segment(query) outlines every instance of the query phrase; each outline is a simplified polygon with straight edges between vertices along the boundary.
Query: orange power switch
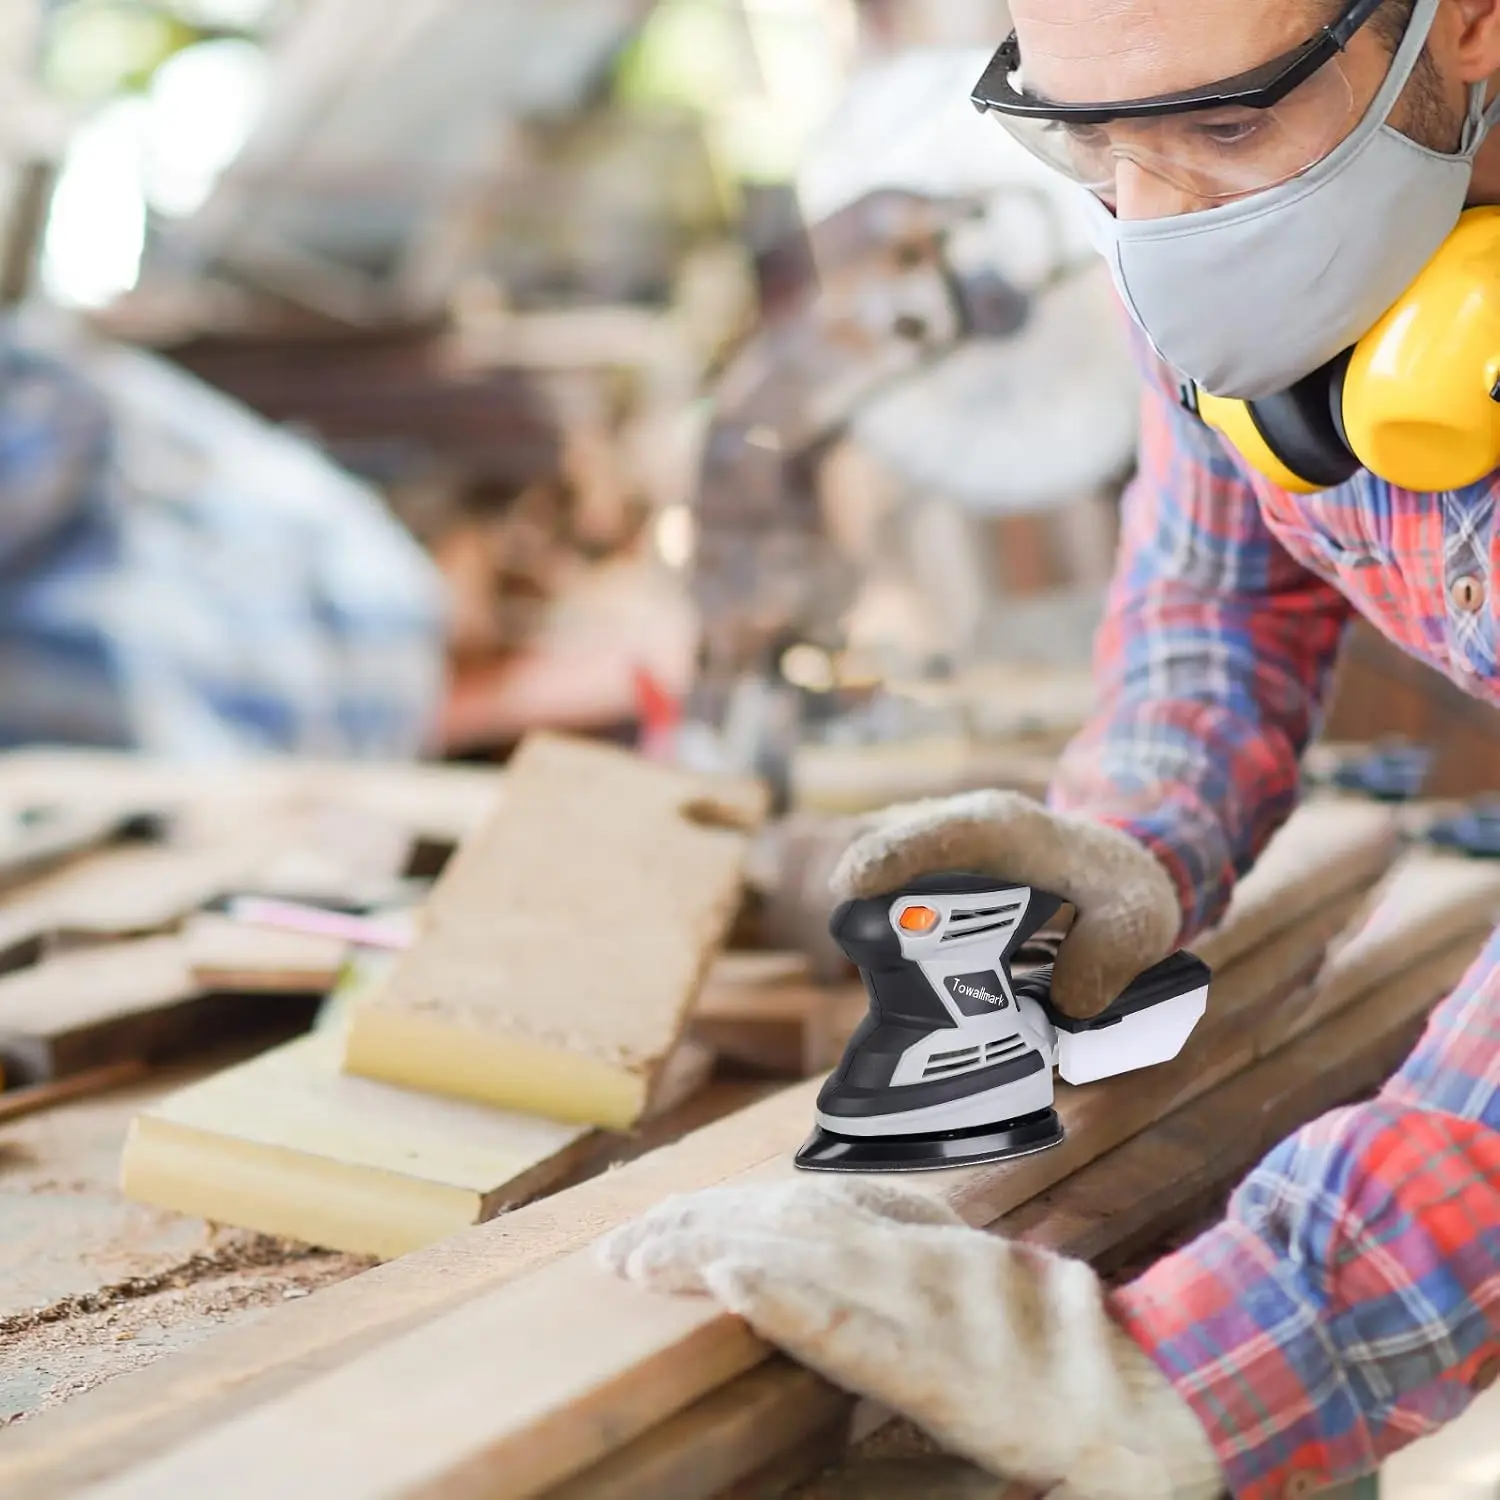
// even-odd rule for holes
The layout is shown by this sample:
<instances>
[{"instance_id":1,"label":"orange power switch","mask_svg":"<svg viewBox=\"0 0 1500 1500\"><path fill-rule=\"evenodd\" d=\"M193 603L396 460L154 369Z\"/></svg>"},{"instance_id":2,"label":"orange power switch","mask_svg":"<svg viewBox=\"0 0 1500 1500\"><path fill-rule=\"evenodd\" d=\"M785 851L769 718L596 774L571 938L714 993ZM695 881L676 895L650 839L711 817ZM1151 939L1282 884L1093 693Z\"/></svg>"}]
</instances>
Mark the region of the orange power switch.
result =
<instances>
[{"instance_id":1,"label":"orange power switch","mask_svg":"<svg viewBox=\"0 0 1500 1500\"><path fill-rule=\"evenodd\" d=\"M939 922L939 912L926 906L914 905L903 910L898 919L898 924L902 931L920 934L931 931Z\"/></svg>"}]
</instances>

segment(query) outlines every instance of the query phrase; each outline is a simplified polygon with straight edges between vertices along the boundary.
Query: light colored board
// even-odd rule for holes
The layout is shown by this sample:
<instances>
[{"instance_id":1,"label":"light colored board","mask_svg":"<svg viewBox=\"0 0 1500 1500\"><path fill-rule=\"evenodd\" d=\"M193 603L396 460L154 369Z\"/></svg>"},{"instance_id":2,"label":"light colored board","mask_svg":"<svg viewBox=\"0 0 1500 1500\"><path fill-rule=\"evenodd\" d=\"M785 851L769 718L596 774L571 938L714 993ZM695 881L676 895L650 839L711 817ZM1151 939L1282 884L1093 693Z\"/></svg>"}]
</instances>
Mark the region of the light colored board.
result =
<instances>
[{"instance_id":1,"label":"light colored board","mask_svg":"<svg viewBox=\"0 0 1500 1500\"><path fill-rule=\"evenodd\" d=\"M852 815L881 809L897 803L988 787L999 787L1042 798L1055 770L1056 754L1025 744L983 744L960 736L861 746L803 745L794 755L791 771L793 805L801 810L833 815Z\"/></svg>"},{"instance_id":2,"label":"light colored board","mask_svg":"<svg viewBox=\"0 0 1500 1500\"><path fill-rule=\"evenodd\" d=\"M1390 809L1371 803L1319 797L1300 806L1272 839L1253 868L1238 883L1222 923L1190 944L1193 952L1214 970L1229 964L1287 925L1289 914L1304 911L1348 891L1366 887L1391 865L1398 852L1398 823Z\"/></svg>"},{"instance_id":3,"label":"light colored board","mask_svg":"<svg viewBox=\"0 0 1500 1500\"><path fill-rule=\"evenodd\" d=\"M1362 919L1331 952L1313 999L1290 1024L1295 1034L1342 1007L1351 995L1364 993L1383 975L1402 962L1411 962L1474 934L1487 935L1500 918L1500 862L1467 859L1451 853L1419 848L1407 853L1373 893Z\"/></svg>"},{"instance_id":4,"label":"light colored board","mask_svg":"<svg viewBox=\"0 0 1500 1500\"><path fill-rule=\"evenodd\" d=\"M417 1493L443 1500L530 1495L570 1477L767 1357L768 1351L739 1323L701 1300L654 1297L614 1280L586 1253L574 1253L464 1305L317 1380L90 1492L91 1500L136 1500L199 1489L215 1476L219 1500L275 1493L290 1500L335 1492L344 1500ZM975 1222L991 1221L1253 1061L1253 1026L1247 1020L1267 996L1310 975L1355 903L1347 901L1303 919L1281 943L1265 948L1217 981L1214 1017L1173 1065L1076 1091L1060 1087L1058 1107L1069 1136L1061 1147L1020 1161L911 1179L945 1197ZM772 1181L791 1175L790 1154L808 1129L816 1087L805 1084L778 1097L774 1116L758 1123L763 1159L735 1180ZM506 1359L495 1350L530 1349L542 1340L546 1358Z\"/></svg>"},{"instance_id":5,"label":"light colored board","mask_svg":"<svg viewBox=\"0 0 1500 1500\"><path fill-rule=\"evenodd\" d=\"M499 768L431 764L332 762L275 759L244 765L181 764L133 753L52 747L0 753L0 806L15 808L42 803L114 807L172 806L225 809L231 815L249 809L291 805L331 805L399 821L416 835L457 843L478 827L494 808L504 779Z\"/></svg>"},{"instance_id":6,"label":"light colored board","mask_svg":"<svg viewBox=\"0 0 1500 1500\"><path fill-rule=\"evenodd\" d=\"M1319 1114L1380 1084L1408 1053L1431 1006L1449 991L1484 943L1472 934L1400 973L1372 976L1372 988L1326 1022L996 1221L995 1231L1091 1262L1103 1272L1145 1253L1225 1191L1276 1142ZM833 1463L856 1423L857 1401L783 1359L773 1359L658 1426L576 1479L547 1493L547 1500L716 1500L729 1488L773 1468L782 1482L758 1492L771 1496ZM880 1419L868 1405L859 1424L867 1430ZM816 1484L805 1500L823 1500L823 1485Z\"/></svg>"},{"instance_id":7,"label":"light colored board","mask_svg":"<svg viewBox=\"0 0 1500 1500\"><path fill-rule=\"evenodd\" d=\"M173 1445L290 1391L436 1316L575 1250L668 1195L728 1180L796 1147L810 1117L817 1083L798 1087L621 1168L323 1292L316 1298L287 1306L260 1325L236 1330L163 1366L132 1374L9 1432L0 1448L0 1489L17 1500L53 1500L164 1453ZM1308 851L1312 868L1345 860L1348 842L1334 829L1327 845Z\"/></svg>"},{"instance_id":8,"label":"light colored board","mask_svg":"<svg viewBox=\"0 0 1500 1500\"><path fill-rule=\"evenodd\" d=\"M280 993L323 994L333 989L349 955L349 945L340 939L256 926L216 913L201 913L187 924L184 935L190 967L201 987L243 993Z\"/></svg>"},{"instance_id":9,"label":"light colored board","mask_svg":"<svg viewBox=\"0 0 1500 1500\"><path fill-rule=\"evenodd\" d=\"M417 941L397 960L386 985L352 1011L345 1057L347 1071L400 1085L583 1123L626 1129L647 1112L661 1067L681 1037L701 982L737 911L747 836L765 813L765 792L757 783L690 775L613 748L541 734L526 741L508 766L506 795L489 823L466 842L446 868L422 914Z\"/></svg>"},{"instance_id":10,"label":"light colored board","mask_svg":"<svg viewBox=\"0 0 1500 1500\"><path fill-rule=\"evenodd\" d=\"M321 1247L389 1258L433 1242L545 1190L578 1168L592 1147L594 1133L587 1127L565 1125L423 1094L344 1074L339 1069L339 1037L325 1030L292 1042L181 1090L134 1118L127 1136L122 1162L122 1187L130 1198L200 1218L304 1241Z\"/></svg>"},{"instance_id":11,"label":"light colored board","mask_svg":"<svg viewBox=\"0 0 1500 1500\"><path fill-rule=\"evenodd\" d=\"M201 847L140 844L103 850L14 890L0 909L0 952L50 936L71 935L100 937L142 934L166 929L246 878L265 853L259 836Z\"/></svg>"}]
</instances>

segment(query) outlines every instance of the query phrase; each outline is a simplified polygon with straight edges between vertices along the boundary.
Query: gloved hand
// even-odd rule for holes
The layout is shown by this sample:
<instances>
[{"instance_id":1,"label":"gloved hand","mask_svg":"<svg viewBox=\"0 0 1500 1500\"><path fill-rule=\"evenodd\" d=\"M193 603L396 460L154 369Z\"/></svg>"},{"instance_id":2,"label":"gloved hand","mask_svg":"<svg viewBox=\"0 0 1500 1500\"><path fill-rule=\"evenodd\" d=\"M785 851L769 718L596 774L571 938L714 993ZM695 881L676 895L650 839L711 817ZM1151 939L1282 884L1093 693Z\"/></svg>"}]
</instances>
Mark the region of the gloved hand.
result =
<instances>
[{"instance_id":1,"label":"gloved hand","mask_svg":"<svg viewBox=\"0 0 1500 1500\"><path fill-rule=\"evenodd\" d=\"M599 1253L616 1272L656 1291L709 1294L761 1336L835 1383L905 1414L946 1447L994 1472L1070 1500L1211 1500L1223 1490L1218 1461L1194 1414L1147 1356L1107 1314L1099 1281L1087 1265L967 1228L943 1203L876 1179L850 1178L711 1190L670 1199L605 1239Z\"/></svg>"},{"instance_id":2,"label":"gloved hand","mask_svg":"<svg viewBox=\"0 0 1500 1500\"><path fill-rule=\"evenodd\" d=\"M1067 1015L1084 1019L1101 1011L1140 973L1172 952L1183 920L1178 895L1165 870L1143 846L1119 830L1075 816L1055 813L1021 793L987 790L894 806L866 823L831 871L834 900L883 894L920 875L948 871L972 871L1047 890L1072 902L1077 915L1057 955L1051 989L1053 1003Z\"/></svg>"}]
</instances>

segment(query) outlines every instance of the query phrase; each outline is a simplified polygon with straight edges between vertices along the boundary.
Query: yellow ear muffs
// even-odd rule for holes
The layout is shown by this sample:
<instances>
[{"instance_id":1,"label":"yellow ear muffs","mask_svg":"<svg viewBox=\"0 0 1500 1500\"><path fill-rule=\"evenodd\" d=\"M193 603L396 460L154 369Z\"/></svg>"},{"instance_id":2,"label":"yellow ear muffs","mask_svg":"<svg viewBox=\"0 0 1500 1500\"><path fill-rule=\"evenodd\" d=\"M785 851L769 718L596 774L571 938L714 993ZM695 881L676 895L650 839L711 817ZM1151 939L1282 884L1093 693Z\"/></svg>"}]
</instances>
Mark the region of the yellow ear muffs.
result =
<instances>
[{"instance_id":1,"label":"yellow ear muffs","mask_svg":"<svg viewBox=\"0 0 1500 1500\"><path fill-rule=\"evenodd\" d=\"M1337 419L1337 397L1343 387L1343 368L1347 361L1342 359L1334 366L1324 367L1285 392L1250 403L1197 393L1198 414L1206 424L1220 432L1252 467L1283 489L1298 493L1310 493L1339 485L1358 471L1360 464L1348 447Z\"/></svg>"},{"instance_id":2,"label":"yellow ear muffs","mask_svg":"<svg viewBox=\"0 0 1500 1500\"><path fill-rule=\"evenodd\" d=\"M1453 490L1477 482L1500 467L1500 207L1467 210L1448 240L1400 300L1357 345L1350 360L1343 397L1343 423L1350 447L1370 471L1398 486L1420 492Z\"/></svg>"},{"instance_id":3,"label":"yellow ear muffs","mask_svg":"<svg viewBox=\"0 0 1500 1500\"><path fill-rule=\"evenodd\" d=\"M1249 403L1193 391L1187 402L1207 425L1220 432L1253 468L1284 489L1306 494L1342 483L1362 467L1396 486L1420 492L1446 491L1472 484L1500 468L1500 207L1467 210L1452 234L1409 289L1351 351L1282 393Z\"/></svg>"}]
</instances>

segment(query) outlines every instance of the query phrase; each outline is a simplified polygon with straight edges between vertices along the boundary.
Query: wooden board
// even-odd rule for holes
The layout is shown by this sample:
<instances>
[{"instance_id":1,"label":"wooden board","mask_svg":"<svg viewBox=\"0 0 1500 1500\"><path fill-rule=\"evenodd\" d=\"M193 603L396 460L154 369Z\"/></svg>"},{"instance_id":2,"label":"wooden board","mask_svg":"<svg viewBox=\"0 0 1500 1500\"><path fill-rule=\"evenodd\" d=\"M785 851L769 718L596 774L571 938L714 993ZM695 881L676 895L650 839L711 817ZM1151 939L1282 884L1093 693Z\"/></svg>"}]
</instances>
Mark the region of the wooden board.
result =
<instances>
[{"instance_id":1,"label":"wooden board","mask_svg":"<svg viewBox=\"0 0 1500 1500\"><path fill-rule=\"evenodd\" d=\"M137 753L50 747L0 753L0 807L15 808L40 804L104 805L119 809L165 806L235 816L248 810L313 805L338 806L376 818L399 821L417 836L450 843L459 842L482 823L497 802L504 778L501 769L472 766L271 759L247 765L183 765Z\"/></svg>"},{"instance_id":2,"label":"wooden board","mask_svg":"<svg viewBox=\"0 0 1500 1500\"><path fill-rule=\"evenodd\" d=\"M1374 987L1343 1012L1122 1145L997 1221L995 1231L1089 1261L1104 1274L1146 1253L1228 1190L1271 1146L1314 1117L1375 1087L1399 1065L1417 1039L1428 1011L1454 984L1484 943L1473 935ZM716 1500L728 1487L774 1469L780 1483L760 1491L769 1496L835 1462L856 1423L857 1401L779 1356L700 1401L548 1495L546 1500ZM878 1420L867 1407L860 1425L867 1429Z\"/></svg>"},{"instance_id":3,"label":"wooden board","mask_svg":"<svg viewBox=\"0 0 1500 1500\"><path fill-rule=\"evenodd\" d=\"M701 981L737 910L748 833L765 813L765 793L757 783L697 777L600 745L545 734L526 741L508 766L506 794L491 820L453 857L424 910L417 940L394 966L388 984L352 1012L344 1065L350 1072L410 1087L582 1123L625 1129L647 1113L662 1065L681 1037Z\"/></svg>"},{"instance_id":4,"label":"wooden board","mask_svg":"<svg viewBox=\"0 0 1500 1500\"><path fill-rule=\"evenodd\" d=\"M8 1076L25 1083L44 1082L126 1059L148 1057L176 1032L193 1024L191 1009L202 993L191 972L183 945L175 936L131 941L65 954L0 978L0 1054Z\"/></svg>"},{"instance_id":5,"label":"wooden board","mask_svg":"<svg viewBox=\"0 0 1500 1500\"><path fill-rule=\"evenodd\" d=\"M70 1101L103 1093L136 1081L146 1074L146 1064L138 1059L88 1070L57 1081L24 1086L0 1093L0 1124L7 1123Z\"/></svg>"},{"instance_id":6,"label":"wooden board","mask_svg":"<svg viewBox=\"0 0 1500 1500\"><path fill-rule=\"evenodd\" d=\"M287 1393L412 1329L576 1250L670 1194L723 1182L793 1149L805 1131L817 1083L790 1090L621 1168L299 1302L279 1309L262 1324L233 1331L168 1363L126 1376L8 1433L0 1449L0 1489L16 1500L59 1500L80 1486L124 1471L207 1429ZM1345 863L1350 839L1336 828L1325 843L1309 850L1310 874Z\"/></svg>"},{"instance_id":7,"label":"wooden board","mask_svg":"<svg viewBox=\"0 0 1500 1500\"><path fill-rule=\"evenodd\" d=\"M0 908L0 969L20 958L28 963L48 938L130 936L164 931L247 878L265 854L261 835L197 846L134 844L105 849L14 889Z\"/></svg>"},{"instance_id":8,"label":"wooden board","mask_svg":"<svg viewBox=\"0 0 1500 1500\"><path fill-rule=\"evenodd\" d=\"M1314 798L1298 808L1269 843L1254 867L1239 881L1223 920L1216 929L1200 936L1190 946L1213 970L1226 966L1287 925L1290 914L1327 902L1350 890L1365 888L1391 865L1398 852L1398 821L1388 807L1336 798Z\"/></svg>"},{"instance_id":9,"label":"wooden board","mask_svg":"<svg viewBox=\"0 0 1500 1500\"><path fill-rule=\"evenodd\" d=\"M191 920L184 932L189 963L194 977L203 988L247 994L254 993L325 994L334 988L349 955L349 945L340 939L252 925L215 913L202 913Z\"/></svg>"},{"instance_id":10,"label":"wooden board","mask_svg":"<svg viewBox=\"0 0 1500 1500\"><path fill-rule=\"evenodd\" d=\"M130 1198L201 1218L304 1241L321 1247L389 1258L433 1242L547 1189L579 1167L591 1148L592 1131L419 1093L340 1073L338 1036L319 1031L179 1091L133 1119L122 1160L122 1187Z\"/></svg>"},{"instance_id":11,"label":"wooden board","mask_svg":"<svg viewBox=\"0 0 1500 1500\"><path fill-rule=\"evenodd\" d=\"M216 1476L219 1500L271 1493L293 1497L338 1493L343 1500L421 1491L446 1497L530 1495L570 1477L766 1358L769 1352L739 1323L701 1300L652 1297L611 1278L587 1252L555 1260L344 1365L99 1489L98 1500L192 1492ZM1059 1088L1058 1109L1070 1134L1056 1150L999 1166L929 1174L912 1180L946 1197L975 1222L987 1222L1038 1193L1254 1060L1253 1016L1266 997L1310 975L1330 937L1348 918L1357 898L1304 918L1288 937L1219 977L1213 1000L1217 1013L1176 1062L1150 1072L1077 1090ZM808 1128L816 1086L808 1083L780 1095L752 1125L762 1158L734 1180L771 1181L793 1173L789 1156ZM389 1412L390 1443L334 1414ZM527 1349L526 1360L495 1359L496 1349Z\"/></svg>"},{"instance_id":12,"label":"wooden board","mask_svg":"<svg viewBox=\"0 0 1500 1500\"><path fill-rule=\"evenodd\" d=\"M722 956L712 969L693 1007L692 1035L714 1050L724 1062L774 1076L801 1078L829 1068L866 1008L863 986L856 982L823 986L812 979L807 959L799 954L774 952L735 952Z\"/></svg>"}]
</instances>

